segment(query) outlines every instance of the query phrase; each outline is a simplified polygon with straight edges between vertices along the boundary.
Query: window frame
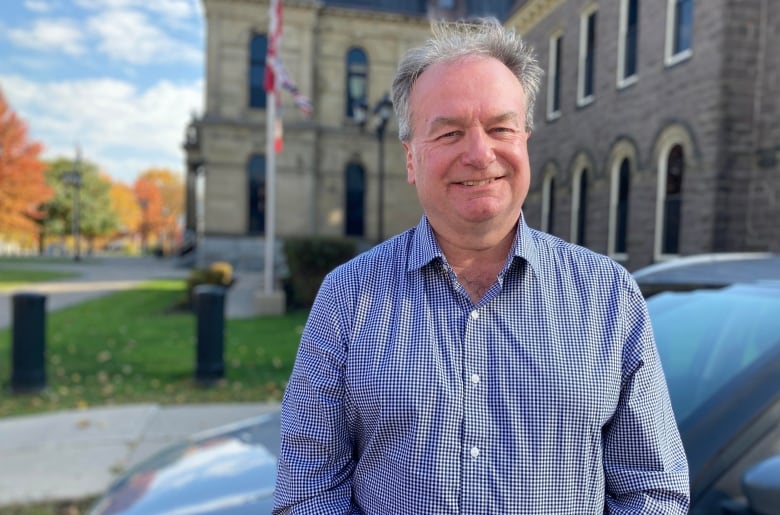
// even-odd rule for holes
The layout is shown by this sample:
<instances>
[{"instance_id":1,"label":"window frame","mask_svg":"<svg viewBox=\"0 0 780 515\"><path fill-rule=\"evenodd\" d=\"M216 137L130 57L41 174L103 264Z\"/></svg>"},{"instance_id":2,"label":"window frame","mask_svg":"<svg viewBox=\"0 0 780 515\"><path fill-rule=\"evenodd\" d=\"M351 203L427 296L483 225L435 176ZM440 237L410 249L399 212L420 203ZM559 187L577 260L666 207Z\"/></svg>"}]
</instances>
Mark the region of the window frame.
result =
<instances>
[{"instance_id":1,"label":"window frame","mask_svg":"<svg viewBox=\"0 0 780 515\"><path fill-rule=\"evenodd\" d=\"M577 106L583 107L592 103L595 99L596 85L596 56L597 22L598 4L592 4L581 12L580 21L580 34L578 68ZM587 74L590 70L590 83L591 91L586 95L587 78ZM591 27L590 23L591 17L593 20L593 26Z\"/></svg>"},{"instance_id":2,"label":"window frame","mask_svg":"<svg viewBox=\"0 0 780 515\"><path fill-rule=\"evenodd\" d=\"M617 67L617 88L625 88L637 82L638 78L639 38L639 0L621 0L620 7ZM634 71L631 75L626 75L626 61L628 56L630 31L629 22L631 12L630 8L633 1L634 3L636 22L634 26L634 43L633 47Z\"/></svg>"},{"instance_id":3,"label":"window frame","mask_svg":"<svg viewBox=\"0 0 780 515\"><path fill-rule=\"evenodd\" d=\"M666 38L665 39L665 64L667 67L672 66L688 59L693 55L693 36L694 10L693 0L667 0ZM675 49L676 40L684 20L678 19L677 5L684 2L689 6L690 12L690 27L686 27L690 32L690 39L688 47L680 50Z\"/></svg>"},{"instance_id":4,"label":"window frame","mask_svg":"<svg viewBox=\"0 0 780 515\"><path fill-rule=\"evenodd\" d=\"M562 85L561 76L561 64L563 49L563 31L559 30L550 35L548 50L549 51L548 60L547 120L551 121L561 117L561 89Z\"/></svg>"}]
</instances>

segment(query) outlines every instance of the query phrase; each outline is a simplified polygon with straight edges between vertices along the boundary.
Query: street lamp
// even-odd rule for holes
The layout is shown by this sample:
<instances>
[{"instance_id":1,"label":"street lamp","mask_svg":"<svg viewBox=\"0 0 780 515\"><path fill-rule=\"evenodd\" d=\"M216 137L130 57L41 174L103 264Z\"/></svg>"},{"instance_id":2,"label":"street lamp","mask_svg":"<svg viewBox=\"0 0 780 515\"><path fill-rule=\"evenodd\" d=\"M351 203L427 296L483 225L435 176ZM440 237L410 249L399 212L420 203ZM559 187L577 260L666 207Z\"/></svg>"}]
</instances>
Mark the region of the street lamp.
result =
<instances>
[{"instance_id":1,"label":"street lamp","mask_svg":"<svg viewBox=\"0 0 780 515\"><path fill-rule=\"evenodd\" d=\"M387 125L392 114L393 105L388 93L384 93L386 94L378 101L373 110L375 127L375 133L378 143L378 208L377 231L377 238L380 243L384 239L384 185L385 167L384 142Z\"/></svg>"},{"instance_id":2,"label":"street lamp","mask_svg":"<svg viewBox=\"0 0 780 515\"><path fill-rule=\"evenodd\" d=\"M80 165L81 155L80 148L77 148L76 157L73 170L62 173L62 179L66 184L70 184L74 189L72 221L72 234L75 248L74 257L74 261L80 261L80 236L79 232L80 226L79 214L80 202L79 192L82 185L82 173L80 169Z\"/></svg>"}]
</instances>

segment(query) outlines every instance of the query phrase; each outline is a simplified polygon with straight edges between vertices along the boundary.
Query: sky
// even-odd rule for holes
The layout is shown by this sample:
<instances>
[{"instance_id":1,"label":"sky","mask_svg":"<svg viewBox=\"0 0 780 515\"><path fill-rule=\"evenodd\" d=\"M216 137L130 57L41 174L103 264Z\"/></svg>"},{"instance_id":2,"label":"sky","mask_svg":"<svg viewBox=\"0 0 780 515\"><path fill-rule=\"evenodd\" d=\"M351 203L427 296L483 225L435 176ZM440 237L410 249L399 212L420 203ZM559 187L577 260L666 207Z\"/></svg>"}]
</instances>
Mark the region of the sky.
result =
<instances>
[{"instance_id":1,"label":"sky","mask_svg":"<svg viewBox=\"0 0 780 515\"><path fill-rule=\"evenodd\" d=\"M181 148L187 123L193 114L202 115L204 100L204 23L200 0L0 0L0 88L12 108L27 124L29 138L44 145L43 159L62 157L74 159L77 146L81 149L82 158L94 163L114 180L130 185L140 173L150 168L166 168L183 175L184 154Z\"/></svg>"}]
</instances>

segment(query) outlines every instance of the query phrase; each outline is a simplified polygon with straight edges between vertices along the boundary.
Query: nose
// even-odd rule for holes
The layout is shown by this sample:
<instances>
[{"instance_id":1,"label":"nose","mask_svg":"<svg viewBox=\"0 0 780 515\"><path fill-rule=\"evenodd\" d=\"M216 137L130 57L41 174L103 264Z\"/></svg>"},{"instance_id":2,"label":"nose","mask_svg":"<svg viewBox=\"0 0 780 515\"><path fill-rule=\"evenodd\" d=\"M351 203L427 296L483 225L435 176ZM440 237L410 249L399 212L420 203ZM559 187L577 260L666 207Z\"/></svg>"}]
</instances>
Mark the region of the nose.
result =
<instances>
[{"instance_id":1,"label":"nose","mask_svg":"<svg viewBox=\"0 0 780 515\"><path fill-rule=\"evenodd\" d=\"M493 143L489 135L480 127L468 131L464 139L465 147L463 154L463 162L466 164L478 169L484 169L495 160L495 155L493 147Z\"/></svg>"}]
</instances>

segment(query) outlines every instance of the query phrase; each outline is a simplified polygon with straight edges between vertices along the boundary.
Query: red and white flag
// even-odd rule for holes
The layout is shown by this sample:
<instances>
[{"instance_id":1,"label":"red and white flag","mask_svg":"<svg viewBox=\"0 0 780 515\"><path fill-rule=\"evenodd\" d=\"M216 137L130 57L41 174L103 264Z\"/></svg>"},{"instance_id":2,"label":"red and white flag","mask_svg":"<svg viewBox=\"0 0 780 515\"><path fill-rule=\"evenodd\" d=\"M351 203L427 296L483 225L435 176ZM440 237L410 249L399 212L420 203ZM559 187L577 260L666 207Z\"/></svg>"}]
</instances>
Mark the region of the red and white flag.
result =
<instances>
[{"instance_id":1,"label":"red and white flag","mask_svg":"<svg viewBox=\"0 0 780 515\"><path fill-rule=\"evenodd\" d=\"M281 153L283 146L282 134L283 130L282 125L281 90L283 89L293 94L295 106L307 117L313 112L313 104L306 96L302 94L287 73L280 56L283 20L282 0L270 0L270 6L268 47L267 51L264 82L265 92L274 93L275 102L274 139L274 148L277 153Z\"/></svg>"}]
</instances>

